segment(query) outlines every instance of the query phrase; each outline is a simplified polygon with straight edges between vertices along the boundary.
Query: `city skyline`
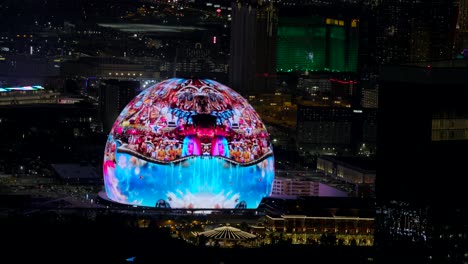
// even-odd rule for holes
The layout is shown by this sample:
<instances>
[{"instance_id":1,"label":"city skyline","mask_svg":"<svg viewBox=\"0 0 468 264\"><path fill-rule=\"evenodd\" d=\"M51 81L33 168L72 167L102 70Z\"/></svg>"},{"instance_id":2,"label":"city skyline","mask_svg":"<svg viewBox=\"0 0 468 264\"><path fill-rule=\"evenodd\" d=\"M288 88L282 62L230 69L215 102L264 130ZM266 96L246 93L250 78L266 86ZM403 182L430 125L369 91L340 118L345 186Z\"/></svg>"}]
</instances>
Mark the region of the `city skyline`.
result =
<instances>
[{"instance_id":1,"label":"city skyline","mask_svg":"<svg viewBox=\"0 0 468 264\"><path fill-rule=\"evenodd\" d=\"M47 231L31 231L46 228L66 232L76 227L75 237L94 237L92 233L101 228L111 240L126 238L145 244L139 248L125 242L118 246L107 242L104 249L120 251L111 260L151 262L158 258L146 243L150 241L163 249L175 246L197 256L210 252L212 262L236 263L252 249L267 254L267 260L276 263L282 251L307 256L308 248L322 260L332 253L331 261L353 260L358 263L401 261L405 258L420 263L459 263L467 260L468 222L463 175L468 126L465 88L468 84L467 0L397 1L346 0L338 1L218 1L44 0L8 0L0 5L0 95L0 160L1 220L10 240L23 231L45 239ZM205 114L211 118L192 121L203 127L216 119L216 137L203 136L203 142L195 137L201 128L170 134L161 122L152 124L152 113L163 112L163 90L153 96L151 101L134 99L171 80L205 80L227 87L243 98L242 104L226 108L227 112L251 108L269 136L271 159L255 154L259 143L249 136L252 145L236 145L239 139L231 132L239 130L237 123L215 111ZM235 192L251 198L234 206L236 210L222 210L219 205L189 207L176 191L169 202L155 194L160 185L145 190L140 183L163 173L172 176L173 170L188 171L168 164L191 155L218 155L230 164L241 164L242 170L232 165L224 173L207 164L197 173L218 179L228 174L247 183L246 177L261 178L250 187L235 190L237 179L224 182ZM230 225L255 235L255 239L240 243L210 240L198 235L222 225ZM119 183L103 181L103 163L109 161L109 132L128 156L119 155ZM117 132L128 126L142 132L144 119L159 133L154 139L146 132L146 144L141 144L138 133ZM188 122L180 100L195 99L182 93L165 107L181 111L171 113ZM177 180L171 188L182 184L191 193L211 189L220 194L219 185L189 185ZM64 234L46 240L51 244L69 253L69 248L57 244L56 238L80 247L79 243ZM270 162L268 171L258 171L248 166L259 159ZM153 171L147 165L134 165L131 154L159 165ZM148 112L148 117L142 112L118 119L119 114L140 109L140 102ZM164 147L164 156L153 155L148 146ZM230 133L218 129L225 120L232 125ZM194 104L199 108L207 106L198 93ZM41 260L45 258L45 243L36 251ZM169 209L171 203L181 205L188 210ZM221 146L215 151L202 150L202 146ZM262 192L263 199L252 198L254 191ZM252 114L244 112L238 118L249 119ZM196 147L190 155L186 142ZM256 188L266 183L270 192ZM99 253L97 259L105 259L107 254ZM260 129L252 127L245 136ZM189 256L174 261L187 262ZM245 161L245 152L253 154ZM132 200L122 200L120 194ZM128 158L128 165L120 161Z\"/></svg>"}]
</instances>

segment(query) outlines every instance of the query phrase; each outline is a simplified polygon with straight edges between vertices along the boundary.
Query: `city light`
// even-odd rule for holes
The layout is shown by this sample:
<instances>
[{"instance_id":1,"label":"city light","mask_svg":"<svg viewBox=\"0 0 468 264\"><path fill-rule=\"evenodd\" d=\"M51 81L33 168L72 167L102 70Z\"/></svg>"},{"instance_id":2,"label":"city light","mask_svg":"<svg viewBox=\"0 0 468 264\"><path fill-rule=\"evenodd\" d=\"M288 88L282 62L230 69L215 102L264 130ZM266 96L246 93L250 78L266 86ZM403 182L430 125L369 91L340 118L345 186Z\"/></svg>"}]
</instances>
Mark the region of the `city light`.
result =
<instances>
[{"instance_id":1,"label":"city light","mask_svg":"<svg viewBox=\"0 0 468 264\"><path fill-rule=\"evenodd\" d=\"M15 87L9 87L1 88L0 86L0 92L20 91L29 91L44 90L44 87L37 85L33 86L29 86Z\"/></svg>"}]
</instances>

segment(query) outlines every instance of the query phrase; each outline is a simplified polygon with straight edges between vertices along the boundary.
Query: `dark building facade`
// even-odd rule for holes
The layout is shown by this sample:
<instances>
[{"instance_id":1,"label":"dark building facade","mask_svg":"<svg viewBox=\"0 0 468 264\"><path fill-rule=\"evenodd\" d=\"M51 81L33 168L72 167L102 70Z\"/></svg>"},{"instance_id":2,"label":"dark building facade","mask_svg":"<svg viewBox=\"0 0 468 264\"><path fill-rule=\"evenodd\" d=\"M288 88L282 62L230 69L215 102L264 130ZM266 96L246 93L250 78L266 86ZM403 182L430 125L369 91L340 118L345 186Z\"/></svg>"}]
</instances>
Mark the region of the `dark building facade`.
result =
<instances>
[{"instance_id":1,"label":"dark building facade","mask_svg":"<svg viewBox=\"0 0 468 264\"><path fill-rule=\"evenodd\" d=\"M375 154L377 113L375 109L355 109L348 107L337 107L299 102L297 113L297 143L299 148L304 152L317 153L321 154L362 155L368 156Z\"/></svg>"},{"instance_id":2,"label":"dark building facade","mask_svg":"<svg viewBox=\"0 0 468 264\"><path fill-rule=\"evenodd\" d=\"M455 125L461 120L467 120L468 106L465 99L468 94L468 78L466 65L448 68L442 67L413 66L385 67L380 80L379 99L378 149L381 162L382 171L377 180L378 192L383 199L420 199L454 200L465 198L463 188L456 182L461 179L457 177L464 169L464 161L468 157L464 150L468 141L466 137L458 137L459 130L467 131L467 127ZM439 124L443 120L448 121L446 130L448 134L446 140L435 140L436 134L440 132ZM428 180L427 175L440 175L436 180ZM432 195L437 193L437 198Z\"/></svg>"},{"instance_id":3,"label":"dark building facade","mask_svg":"<svg viewBox=\"0 0 468 264\"><path fill-rule=\"evenodd\" d=\"M140 81L129 81L109 80L101 81L101 85L99 89L99 116L102 122L103 126L103 131L107 133L109 132L111 128L119 114L124 108L136 95L140 87Z\"/></svg>"},{"instance_id":4,"label":"dark building facade","mask_svg":"<svg viewBox=\"0 0 468 264\"><path fill-rule=\"evenodd\" d=\"M452 0L447 1L443 0L431 0L429 1L382 1L376 8L376 56L377 64L389 64L438 60L446 60L452 58L452 46L456 21L456 6Z\"/></svg>"},{"instance_id":5,"label":"dark building facade","mask_svg":"<svg viewBox=\"0 0 468 264\"><path fill-rule=\"evenodd\" d=\"M276 55L277 17L277 12L272 3L266 4L242 3L238 2L232 4L231 40L229 73L230 85L233 89L245 96L274 91L276 71Z\"/></svg>"},{"instance_id":6,"label":"dark building facade","mask_svg":"<svg viewBox=\"0 0 468 264\"><path fill-rule=\"evenodd\" d=\"M455 56L461 57L468 58L468 0L459 0L457 12L458 12L457 17L457 21L455 29L455 35L454 48Z\"/></svg>"},{"instance_id":7,"label":"dark building facade","mask_svg":"<svg viewBox=\"0 0 468 264\"><path fill-rule=\"evenodd\" d=\"M379 99L378 140L378 170L376 182L376 194L378 209L376 219L376 244L382 254L382 259L393 261L401 258L405 251L415 262L428 261L432 263L460 263L466 260L466 247L468 240L468 218L466 201L467 195L465 184L468 138L468 107L466 100L468 93L468 78L466 61L450 62L444 63L427 65L389 66L384 67L380 78ZM395 255L397 251L401 256Z\"/></svg>"}]
</instances>

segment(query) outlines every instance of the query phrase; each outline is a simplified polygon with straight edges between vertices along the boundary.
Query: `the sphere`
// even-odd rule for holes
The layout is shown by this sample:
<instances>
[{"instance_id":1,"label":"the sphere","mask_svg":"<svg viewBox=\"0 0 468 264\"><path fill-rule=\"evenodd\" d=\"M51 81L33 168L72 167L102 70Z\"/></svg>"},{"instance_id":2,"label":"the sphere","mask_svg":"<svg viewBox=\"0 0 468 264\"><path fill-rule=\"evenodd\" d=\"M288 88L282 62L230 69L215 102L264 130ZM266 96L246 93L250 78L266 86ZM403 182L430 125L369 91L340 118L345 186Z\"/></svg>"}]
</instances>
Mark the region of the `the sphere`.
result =
<instances>
[{"instance_id":1,"label":"the sphere","mask_svg":"<svg viewBox=\"0 0 468 264\"><path fill-rule=\"evenodd\" d=\"M141 92L124 109L115 122L107 141L103 167L105 188L108 198L118 203L165 208L221 209L226 208L257 208L263 197L270 195L274 176L274 160L272 147L267 130L252 106L240 95L230 88L215 81L207 79L185 79L175 78L163 81Z\"/></svg>"}]
</instances>

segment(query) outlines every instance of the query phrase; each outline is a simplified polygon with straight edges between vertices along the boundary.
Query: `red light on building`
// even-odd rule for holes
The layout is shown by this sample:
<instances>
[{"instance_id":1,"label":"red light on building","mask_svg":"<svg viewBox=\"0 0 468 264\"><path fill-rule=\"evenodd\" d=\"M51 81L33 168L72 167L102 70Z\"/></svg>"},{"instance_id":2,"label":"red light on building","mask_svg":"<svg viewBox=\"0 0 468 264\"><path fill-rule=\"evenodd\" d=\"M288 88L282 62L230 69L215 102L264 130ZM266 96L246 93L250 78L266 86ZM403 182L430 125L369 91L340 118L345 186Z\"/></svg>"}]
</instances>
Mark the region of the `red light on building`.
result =
<instances>
[{"instance_id":1,"label":"red light on building","mask_svg":"<svg viewBox=\"0 0 468 264\"><path fill-rule=\"evenodd\" d=\"M342 84L357 84L357 81L349 80L350 81L336 79L332 78L330 78L329 81L334 82L336 82Z\"/></svg>"},{"instance_id":2,"label":"red light on building","mask_svg":"<svg viewBox=\"0 0 468 264\"><path fill-rule=\"evenodd\" d=\"M213 44L216 44L217 40L217 37L215 36L213 36Z\"/></svg>"}]
</instances>

